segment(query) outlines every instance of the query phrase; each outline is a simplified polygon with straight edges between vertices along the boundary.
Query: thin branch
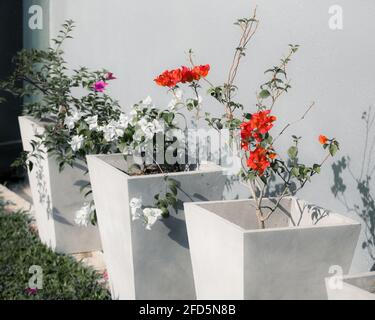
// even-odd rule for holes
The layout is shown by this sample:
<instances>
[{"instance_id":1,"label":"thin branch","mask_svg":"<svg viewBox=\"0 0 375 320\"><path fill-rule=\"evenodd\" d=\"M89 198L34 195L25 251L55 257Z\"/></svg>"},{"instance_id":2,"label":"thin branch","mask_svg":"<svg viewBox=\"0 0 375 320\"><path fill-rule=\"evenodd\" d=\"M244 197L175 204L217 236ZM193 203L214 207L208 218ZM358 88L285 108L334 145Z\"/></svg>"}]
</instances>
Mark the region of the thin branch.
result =
<instances>
[{"instance_id":1,"label":"thin branch","mask_svg":"<svg viewBox=\"0 0 375 320\"><path fill-rule=\"evenodd\" d=\"M290 127L296 124L305 119L305 118L308 113L313 107L315 105L315 101L314 103L313 101L300 118L293 122L287 124L281 131L273 141L272 144L273 145L276 140L279 139L282 134Z\"/></svg>"}]
</instances>

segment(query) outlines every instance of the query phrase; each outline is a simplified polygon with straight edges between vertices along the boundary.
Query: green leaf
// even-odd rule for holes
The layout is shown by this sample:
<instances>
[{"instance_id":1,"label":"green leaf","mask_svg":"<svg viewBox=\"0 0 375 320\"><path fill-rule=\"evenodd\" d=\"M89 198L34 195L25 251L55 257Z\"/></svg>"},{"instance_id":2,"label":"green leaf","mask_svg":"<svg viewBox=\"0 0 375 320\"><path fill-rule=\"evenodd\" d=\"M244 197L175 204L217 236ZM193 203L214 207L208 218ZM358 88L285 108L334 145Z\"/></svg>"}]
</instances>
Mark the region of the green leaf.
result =
<instances>
[{"instance_id":1,"label":"green leaf","mask_svg":"<svg viewBox=\"0 0 375 320\"><path fill-rule=\"evenodd\" d=\"M319 174L321 171L321 166L317 164L314 164L313 166L313 170L317 173Z\"/></svg>"},{"instance_id":2,"label":"green leaf","mask_svg":"<svg viewBox=\"0 0 375 320\"><path fill-rule=\"evenodd\" d=\"M295 146L293 146L288 149L288 154L291 159L296 159L296 158L298 154L298 148Z\"/></svg>"},{"instance_id":3,"label":"green leaf","mask_svg":"<svg viewBox=\"0 0 375 320\"><path fill-rule=\"evenodd\" d=\"M256 178L256 174L253 172L249 172L247 176L247 179L250 181L254 181Z\"/></svg>"},{"instance_id":4,"label":"green leaf","mask_svg":"<svg viewBox=\"0 0 375 320\"><path fill-rule=\"evenodd\" d=\"M329 147L329 152L331 156L333 156L337 153L338 149L338 146L334 143L332 143Z\"/></svg>"},{"instance_id":5,"label":"green leaf","mask_svg":"<svg viewBox=\"0 0 375 320\"><path fill-rule=\"evenodd\" d=\"M293 175L298 178L299 176L299 168L297 167L293 167L291 171L292 175Z\"/></svg>"},{"instance_id":6,"label":"green leaf","mask_svg":"<svg viewBox=\"0 0 375 320\"><path fill-rule=\"evenodd\" d=\"M175 185L170 185L169 188L174 195L176 196L178 192L177 186Z\"/></svg>"},{"instance_id":7,"label":"green leaf","mask_svg":"<svg viewBox=\"0 0 375 320\"><path fill-rule=\"evenodd\" d=\"M164 218L168 218L170 214L168 208L164 207L159 208L161 209L162 213L162 217Z\"/></svg>"},{"instance_id":8,"label":"green leaf","mask_svg":"<svg viewBox=\"0 0 375 320\"><path fill-rule=\"evenodd\" d=\"M263 99L268 98L270 96L270 92L268 90L264 89L259 93L259 97Z\"/></svg>"}]
</instances>

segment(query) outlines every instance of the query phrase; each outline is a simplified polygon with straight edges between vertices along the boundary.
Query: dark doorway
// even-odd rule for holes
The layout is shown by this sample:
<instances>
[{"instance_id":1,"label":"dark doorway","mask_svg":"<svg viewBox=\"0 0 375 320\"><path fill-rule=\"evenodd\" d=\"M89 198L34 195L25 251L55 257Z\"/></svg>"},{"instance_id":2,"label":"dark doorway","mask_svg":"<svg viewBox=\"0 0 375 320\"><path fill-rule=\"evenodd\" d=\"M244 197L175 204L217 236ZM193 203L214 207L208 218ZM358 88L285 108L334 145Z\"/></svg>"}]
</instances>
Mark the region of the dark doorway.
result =
<instances>
[{"instance_id":1,"label":"dark doorway","mask_svg":"<svg viewBox=\"0 0 375 320\"><path fill-rule=\"evenodd\" d=\"M23 44L22 33L23 27L22 4L22 0L0 0L0 79L9 76L12 71L12 65L11 61L16 52L22 49ZM22 148L20 138L20 134L17 116L21 113L20 101L6 93L0 91L0 96L6 98L6 102L0 104L0 178L9 177L12 172L10 165L19 155Z\"/></svg>"}]
</instances>

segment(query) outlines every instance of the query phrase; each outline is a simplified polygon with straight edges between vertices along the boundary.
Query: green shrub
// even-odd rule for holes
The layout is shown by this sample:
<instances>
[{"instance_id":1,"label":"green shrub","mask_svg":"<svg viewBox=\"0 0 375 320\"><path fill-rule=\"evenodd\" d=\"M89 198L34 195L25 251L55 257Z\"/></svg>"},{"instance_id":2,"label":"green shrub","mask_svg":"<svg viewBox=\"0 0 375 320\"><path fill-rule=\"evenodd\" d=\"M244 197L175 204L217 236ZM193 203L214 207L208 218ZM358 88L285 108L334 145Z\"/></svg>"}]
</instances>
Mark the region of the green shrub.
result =
<instances>
[{"instance_id":1,"label":"green shrub","mask_svg":"<svg viewBox=\"0 0 375 320\"><path fill-rule=\"evenodd\" d=\"M0 299L31 299L35 300L44 299L110 299L109 293L98 281L101 277L92 269L84 266L77 262L71 257L65 255L57 254L41 243L38 237L29 228L29 219L26 214L20 212L10 214L5 212L0 204ZM43 288L33 292L27 291L29 280L32 275L29 271L31 265L37 265L42 268L43 276Z\"/></svg>"}]
</instances>

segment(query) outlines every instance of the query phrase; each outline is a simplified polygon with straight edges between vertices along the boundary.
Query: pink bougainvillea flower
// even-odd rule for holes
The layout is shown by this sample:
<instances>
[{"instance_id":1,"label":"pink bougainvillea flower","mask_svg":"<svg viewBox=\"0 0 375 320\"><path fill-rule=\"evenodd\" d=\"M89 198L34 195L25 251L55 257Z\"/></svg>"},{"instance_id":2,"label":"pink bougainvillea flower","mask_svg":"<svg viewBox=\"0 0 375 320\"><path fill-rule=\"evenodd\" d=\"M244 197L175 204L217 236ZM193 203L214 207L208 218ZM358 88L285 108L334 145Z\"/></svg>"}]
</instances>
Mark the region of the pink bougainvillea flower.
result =
<instances>
[{"instance_id":1,"label":"pink bougainvillea flower","mask_svg":"<svg viewBox=\"0 0 375 320\"><path fill-rule=\"evenodd\" d=\"M104 81L98 81L93 84L93 89L97 92L104 92L105 88L109 84Z\"/></svg>"},{"instance_id":2,"label":"pink bougainvillea flower","mask_svg":"<svg viewBox=\"0 0 375 320\"><path fill-rule=\"evenodd\" d=\"M103 279L106 281L110 280L109 279L108 272L106 271L104 271L102 277L103 275Z\"/></svg>"},{"instance_id":3,"label":"pink bougainvillea flower","mask_svg":"<svg viewBox=\"0 0 375 320\"><path fill-rule=\"evenodd\" d=\"M117 79L113 74L112 72L108 72L106 75L106 80L113 80Z\"/></svg>"},{"instance_id":4,"label":"pink bougainvillea flower","mask_svg":"<svg viewBox=\"0 0 375 320\"><path fill-rule=\"evenodd\" d=\"M25 289L27 294L30 295L36 295L38 291L38 289L36 288L27 288Z\"/></svg>"}]
</instances>

